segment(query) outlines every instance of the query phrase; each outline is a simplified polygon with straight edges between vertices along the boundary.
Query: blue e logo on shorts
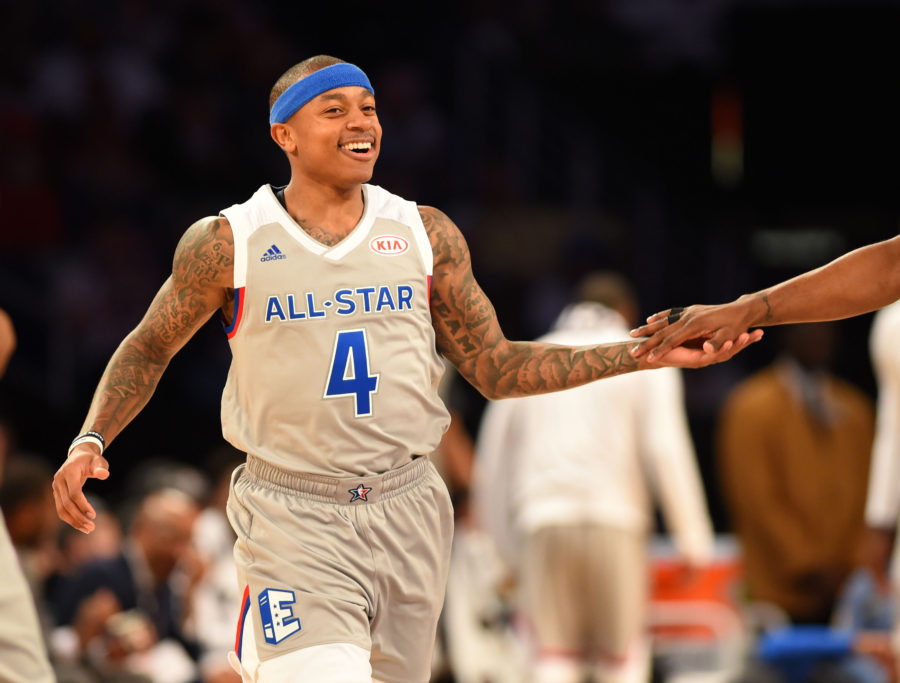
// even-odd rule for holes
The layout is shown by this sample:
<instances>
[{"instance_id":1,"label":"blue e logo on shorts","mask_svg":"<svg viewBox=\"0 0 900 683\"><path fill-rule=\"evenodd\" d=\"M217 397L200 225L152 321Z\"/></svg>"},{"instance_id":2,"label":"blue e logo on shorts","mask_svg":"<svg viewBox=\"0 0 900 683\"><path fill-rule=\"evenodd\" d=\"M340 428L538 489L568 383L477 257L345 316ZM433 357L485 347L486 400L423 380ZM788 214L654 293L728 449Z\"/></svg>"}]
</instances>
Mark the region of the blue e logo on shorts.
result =
<instances>
[{"instance_id":1,"label":"blue e logo on shorts","mask_svg":"<svg viewBox=\"0 0 900 683\"><path fill-rule=\"evenodd\" d=\"M258 597L262 624L265 640L270 644L277 644L302 628L299 619L294 616L291 606L295 601L295 593L291 591L268 588L262 591Z\"/></svg>"}]
</instances>

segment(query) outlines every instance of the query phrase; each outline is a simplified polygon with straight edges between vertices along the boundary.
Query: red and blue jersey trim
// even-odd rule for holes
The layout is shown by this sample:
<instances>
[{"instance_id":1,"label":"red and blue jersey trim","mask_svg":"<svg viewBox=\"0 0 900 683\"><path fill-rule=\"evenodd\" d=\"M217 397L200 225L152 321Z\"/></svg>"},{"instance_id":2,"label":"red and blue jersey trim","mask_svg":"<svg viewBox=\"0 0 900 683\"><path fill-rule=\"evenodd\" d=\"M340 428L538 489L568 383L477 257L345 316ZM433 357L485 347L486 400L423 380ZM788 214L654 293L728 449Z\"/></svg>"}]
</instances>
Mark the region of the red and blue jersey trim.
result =
<instances>
[{"instance_id":1,"label":"red and blue jersey trim","mask_svg":"<svg viewBox=\"0 0 900 683\"><path fill-rule=\"evenodd\" d=\"M234 290L233 316L230 325L225 325L223 315L223 326L228 339L231 339L236 333L239 327L243 312L244 302L244 286Z\"/></svg>"},{"instance_id":2,"label":"red and blue jersey trim","mask_svg":"<svg viewBox=\"0 0 900 683\"><path fill-rule=\"evenodd\" d=\"M235 645L235 652L239 661L241 660L242 654L243 632L250 606L250 601L249 584L245 588L242 600L241 608L237 626Z\"/></svg>"}]
</instances>

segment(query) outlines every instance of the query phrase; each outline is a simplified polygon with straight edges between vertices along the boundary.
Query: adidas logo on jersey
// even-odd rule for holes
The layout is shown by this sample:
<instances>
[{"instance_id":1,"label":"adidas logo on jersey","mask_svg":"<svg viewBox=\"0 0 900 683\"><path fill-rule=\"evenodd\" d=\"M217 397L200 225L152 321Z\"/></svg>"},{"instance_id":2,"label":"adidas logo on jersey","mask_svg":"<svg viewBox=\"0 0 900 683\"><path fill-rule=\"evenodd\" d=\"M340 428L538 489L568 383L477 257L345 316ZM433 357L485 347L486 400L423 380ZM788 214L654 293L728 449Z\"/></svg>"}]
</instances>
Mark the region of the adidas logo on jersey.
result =
<instances>
[{"instance_id":1,"label":"adidas logo on jersey","mask_svg":"<svg viewBox=\"0 0 900 683\"><path fill-rule=\"evenodd\" d=\"M259 261L263 262L286 259L287 258L274 243L264 254Z\"/></svg>"}]
</instances>

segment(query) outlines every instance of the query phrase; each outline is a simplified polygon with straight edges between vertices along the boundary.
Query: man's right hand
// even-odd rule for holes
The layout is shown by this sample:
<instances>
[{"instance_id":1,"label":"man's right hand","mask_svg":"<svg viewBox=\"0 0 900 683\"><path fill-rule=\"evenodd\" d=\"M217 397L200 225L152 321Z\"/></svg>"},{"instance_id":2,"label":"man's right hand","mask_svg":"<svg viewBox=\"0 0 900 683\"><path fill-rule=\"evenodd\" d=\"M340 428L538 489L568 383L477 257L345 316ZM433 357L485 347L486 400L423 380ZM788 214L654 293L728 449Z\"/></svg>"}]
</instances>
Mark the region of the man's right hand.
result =
<instances>
[{"instance_id":1,"label":"man's right hand","mask_svg":"<svg viewBox=\"0 0 900 683\"><path fill-rule=\"evenodd\" d=\"M90 533L95 527L93 520L97 515L85 496L82 489L87 479L92 478L104 480L109 477L109 464L94 444L86 443L76 447L55 474L52 486L56 508L59 518L84 533Z\"/></svg>"}]
</instances>

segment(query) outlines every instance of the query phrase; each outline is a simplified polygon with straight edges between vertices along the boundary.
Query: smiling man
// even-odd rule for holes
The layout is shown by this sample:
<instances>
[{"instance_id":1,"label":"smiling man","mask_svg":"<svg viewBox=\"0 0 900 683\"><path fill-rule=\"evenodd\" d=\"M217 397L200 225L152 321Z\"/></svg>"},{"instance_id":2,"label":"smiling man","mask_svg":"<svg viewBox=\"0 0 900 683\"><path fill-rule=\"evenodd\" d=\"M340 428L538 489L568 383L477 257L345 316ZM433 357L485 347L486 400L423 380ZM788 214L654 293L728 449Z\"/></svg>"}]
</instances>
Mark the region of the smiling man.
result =
<instances>
[{"instance_id":1,"label":"smiling man","mask_svg":"<svg viewBox=\"0 0 900 683\"><path fill-rule=\"evenodd\" d=\"M110 470L102 451L147 403L171 358L215 312L220 311L233 357L222 400L223 436L248 456L233 478L227 513L237 535L235 558L244 598L232 663L246 681L389 682L428 681L436 626L443 600L452 536L452 511L446 488L429 459L449 424L449 415L438 394L443 354L486 398L495 399L561 390L605 377L665 365L696 367L724 360L759 337L747 334L713 354L681 347L652 363L630 357L628 342L576 347L506 340L492 306L474 278L467 246L458 228L439 210L409 202L369 183L382 141L373 88L362 69L332 57L317 55L291 68L278 80L271 93L270 131L289 162L292 177L283 188L264 184L250 199L191 225L177 247L171 272L143 319L113 354L96 391L80 436L75 438L53 484L59 516L77 529L90 533L95 513L81 492L87 477L106 479Z\"/></svg>"}]
</instances>

